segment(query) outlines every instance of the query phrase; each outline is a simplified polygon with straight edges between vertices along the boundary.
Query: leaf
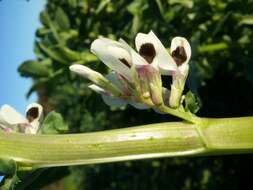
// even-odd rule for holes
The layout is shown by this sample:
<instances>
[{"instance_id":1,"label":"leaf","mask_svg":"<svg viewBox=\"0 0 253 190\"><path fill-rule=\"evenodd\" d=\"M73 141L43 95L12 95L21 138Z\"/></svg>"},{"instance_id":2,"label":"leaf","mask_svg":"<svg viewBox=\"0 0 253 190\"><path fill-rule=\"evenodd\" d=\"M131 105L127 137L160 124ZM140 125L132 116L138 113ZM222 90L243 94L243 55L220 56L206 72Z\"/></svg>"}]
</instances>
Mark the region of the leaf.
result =
<instances>
[{"instance_id":1,"label":"leaf","mask_svg":"<svg viewBox=\"0 0 253 190\"><path fill-rule=\"evenodd\" d=\"M40 14L40 21L43 25L48 26L49 26L50 22L50 18L47 11L45 10L46 11L42 11Z\"/></svg>"},{"instance_id":2,"label":"leaf","mask_svg":"<svg viewBox=\"0 0 253 190\"><path fill-rule=\"evenodd\" d=\"M192 113L197 113L200 108L200 104L199 101L194 94L190 91L188 91L185 96L185 111L190 111Z\"/></svg>"},{"instance_id":3,"label":"leaf","mask_svg":"<svg viewBox=\"0 0 253 190\"><path fill-rule=\"evenodd\" d=\"M43 50L40 48L39 43L41 42L35 41L34 46L34 52L35 54L37 59L45 59L45 56Z\"/></svg>"},{"instance_id":4,"label":"leaf","mask_svg":"<svg viewBox=\"0 0 253 190\"><path fill-rule=\"evenodd\" d=\"M14 175L16 171L16 165L15 161L11 160L8 160L0 158L0 175Z\"/></svg>"},{"instance_id":5,"label":"leaf","mask_svg":"<svg viewBox=\"0 0 253 190\"><path fill-rule=\"evenodd\" d=\"M38 62L33 60L29 60L24 62L18 67L18 72L22 75L20 76L29 77L48 77L50 74L50 70L48 66L48 59L47 62Z\"/></svg>"},{"instance_id":6,"label":"leaf","mask_svg":"<svg viewBox=\"0 0 253 190\"><path fill-rule=\"evenodd\" d=\"M73 62L77 62L75 61L81 60L82 54L79 52L72 50L65 46L62 46L48 47L41 43L39 43L39 47L50 57L55 60L61 63L67 64L71 64Z\"/></svg>"},{"instance_id":7,"label":"leaf","mask_svg":"<svg viewBox=\"0 0 253 190\"><path fill-rule=\"evenodd\" d=\"M78 52L70 49L67 47L63 46L59 46L57 49L59 52L60 53L66 57L70 62L80 60L81 58L81 53Z\"/></svg>"},{"instance_id":8,"label":"leaf","mask_svg":"<svg viewBox=\"0 0 253 190\"><path fill-rule=\"evenodd\" d=\"M19 178L17 176L17 166L15 161L13 160L1 159L0 157L0 175L4 175L5 176L3 180L1 181L0 185L0 189L3 190L13 190L15 186L19 181Z\"/></svg>"},{"instance_id":9,"label":"leaf","mask_svg":"<svg viewBox=\"0 0 253 190\"><path fill-rule=\"evenodd\" d=\"M68 16L61 7L58 7L55 14L55 21L60 30L66 30L70 29L70 22Z\"/></svg>"},{"instance_id":10,"label":"leaf","mask_svg":"<svg viewBox=\"0 0 253 190\"><path fill-rule=\"evenodd\" d=\"M240 20L239 24L252 25L253 25L253 15L246 15L242 16L238 19Z\"/></svg>"},{"instance_id":11,"label":"leaf","mask_svg":"<svg viewBox=\"0 0 253 190\"><path fill-rule=\"evenodd\" d=\"M64 121L64 120L60 114L54 111L51 111L46 117L44 120L42 127L43 126L41 133L46 134L51 134L66 133L68 130L68 126Z\"/></svg>"},{"instance_id":12,"label":"leaf","mask_svg":"<svg viewBox=\"0 0 253 190\"><path fill-rule=\"evenodd\" d=\"M85 52L85 51L81 53L81 60L83 60L85 62L91 62L99 60L98 59L95 55L89 52Z\"/></svg>"},{"instance_id":13,"label":"leaf","mask_svg":"<svg viewBox=\"0 0 253 190\"><path fill-rule=\"evenodd\" d=\"M55 79L57 82L56 78L63 73L63 69L59 69L57 70L50 75L50 77L44 78L40 78L34 81L33 85L30 88L26 95L27 98L29 98L32 93L42 87L47 86L47 87L51 85L51 83L52 85Z\"/></svg>"},{"instance_id":14,"label":"leaf","mask_svg":"<svg viewBox=\"0 0 253 190\"><path fill-rule=\"evenodd\" d=\"M136 15L141 14L143 5L140 1L133 1L132 3L127 6L127 9L131 14Z\"/></svg>"},{"instance_id":15,"label":"leaf","mask_svg":"<svg viewBox=\"0 0 253 190\"><path fill-rule=\"evenodd\" d=\"M40 38L45 37L43 36L50 33L50 30L47 28L43 27L39 28L36 30L36 37L42 37Z\"/></svg>"},{"instance_id":16,"label":"leaf","mask_svg":"<svg viewBox=\"0 0 253 190\"><path fill-rule=\"evenodd\" d=\"M101 1L98 6L96 10L95 9L95 14L98 14L107 6L108 2L109 4L111 0L103 0L105 1Z\"/></svg>"},{"instance_id":17,"label":"leaf","mask_svg":"<svg viewBox=\"0 0 253 190\"><path fill-rule=\"evenodd\" d=\"M191 0L170 0L169 3L170 5L179 4L188 8L192 8L194 4L195 3Z\"/></svg>"},{"instance_id":18,"label":"leaf","mask_svg":"<svg viewBox=\"0 0 253 190\"><path fill-rule=\"evenodd\" d=\"M63 55L56 50L52 48L50 48L41 43L38 43L39 46L43 51L44 52L51 58L60 63L64 63L65 64L69 63L64 57Z\"/></svg>"}]
</instances>

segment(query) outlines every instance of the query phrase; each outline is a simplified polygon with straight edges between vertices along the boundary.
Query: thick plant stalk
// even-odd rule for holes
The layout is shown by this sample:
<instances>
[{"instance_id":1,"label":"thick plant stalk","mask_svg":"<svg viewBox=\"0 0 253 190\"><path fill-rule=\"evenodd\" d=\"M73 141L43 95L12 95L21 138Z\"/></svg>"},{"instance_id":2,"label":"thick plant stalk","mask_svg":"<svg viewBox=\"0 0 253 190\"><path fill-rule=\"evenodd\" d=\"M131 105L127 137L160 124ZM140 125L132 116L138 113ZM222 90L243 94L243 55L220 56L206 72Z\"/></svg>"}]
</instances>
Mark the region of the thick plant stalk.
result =
<instances>
[{"instance_id":1,"label":"thick plant stalk","mask_svg":"<svg viewBox=\"0 0 253 190\"><path fill-rule=\"evenodd\" d=\"M253 117L244 117L240 118L208 119L206 118L198 119L198 123L194 124L183 122L173 122L147 125L143 126L97 132L81 134L57 135L30 135L15 133L0 133L0 158L7 159L12 159L16 161L19 167L23 168L27 167L32 168L84 164L90 164L151 158L180 156L193 155L228 154L253 152Z\"/></svg>"}]
</instances>

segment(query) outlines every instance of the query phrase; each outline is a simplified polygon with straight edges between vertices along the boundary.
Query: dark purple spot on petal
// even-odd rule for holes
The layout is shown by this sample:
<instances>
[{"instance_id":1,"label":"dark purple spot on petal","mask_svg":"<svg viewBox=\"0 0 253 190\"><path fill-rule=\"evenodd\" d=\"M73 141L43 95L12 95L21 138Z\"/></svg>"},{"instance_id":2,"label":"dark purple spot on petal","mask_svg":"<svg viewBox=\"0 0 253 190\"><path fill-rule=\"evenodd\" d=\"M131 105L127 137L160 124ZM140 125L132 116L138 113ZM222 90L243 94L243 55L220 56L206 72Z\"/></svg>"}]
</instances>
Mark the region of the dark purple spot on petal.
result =
<instances>
[{"instance_id":1,"label":"dark purple spot on petal","mask_svg":"<svg viewBox=\"0 0 253 190\"><path fill-rule=\"evenodd\" d=\"M26 118L27 118L29 122L31 122L39 116L39 111L37 107L33 107L29 109L26 114Z\"/></svg>"},{"instance_id":2,"label":"dark purple spot on petal","mask_svg":"<svg viewBox=\"0 0 253 190\"><path fill-rule=\"evenodd\" d=\"M131 66L128 61L124 58L120 58L119 60L125 65L130 68Z\"/></svg>"},{"instance_id":3,"label":"dark purple spot on petal","mask_svg":"<svg viewBox=\"0 0 253 190\"><path fill-rule=\"evenodd\" d=\"M146 44L142 44L140 48L139 53L148 63L152 63L153 60L156 55L156 52L153 44L151 43L144 43Z\"/></svg>"},{"instance_id":4,"label":"dark purple spot on petal","mask_svg":"<svg viewBox=\"0 0 253 190\"><path fill-rule=\"evenodd\" d=\"M183 65L181 64L187 60L187 56L184 48L185 47L179 46L172 52L172 56L174 60L178 66Z\"/></svg>"}]
</instances>

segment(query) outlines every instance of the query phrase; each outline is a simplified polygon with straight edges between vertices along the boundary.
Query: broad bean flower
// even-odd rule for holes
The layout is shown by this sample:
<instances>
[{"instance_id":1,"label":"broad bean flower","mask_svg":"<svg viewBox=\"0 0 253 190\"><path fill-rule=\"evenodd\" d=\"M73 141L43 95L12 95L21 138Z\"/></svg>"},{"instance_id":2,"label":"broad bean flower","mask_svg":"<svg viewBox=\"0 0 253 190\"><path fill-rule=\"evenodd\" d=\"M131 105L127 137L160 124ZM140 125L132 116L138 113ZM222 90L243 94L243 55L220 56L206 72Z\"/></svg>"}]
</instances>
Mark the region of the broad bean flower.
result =
<instances>
[{"instance_id":1,"label":"broad bean flower","mask_svg":"<svg viewBox=\"0 0 253 190\"><path fill-rule=\"evenodd\" d=\"M26 109L26 116L24 116L18 112L12 107L8 105L3 105L0 110L0 129L1 129L7 132L20 132L30 134L36 134L40 128L42 119L43 119L43 110L42 106L36 103L31 103L33 104L28 105Z\"/></svg>"},{"instance_id":2,"label":"broad bean flower","mask_svg":"<svg viewBox=\"0 0 253 190\"><path fill-rule=\"evenodd\" d=\"M110 105L114 105L123 106L128 103L138 108L143 109L152 107L155 108L165 105L176 109L179 106L189 69L189 60L191 56L191 48L187 40L182 37L176 37L172 39L170 52L163 46L161 42L151 30L148 34L138 33L135 39L136 51L122 39L115 41L107 38L101 37L95 40L91 45L91 52L97 56L101 61L111 69L111 73L105 76L85 66L75 64L70 66L70 70L94 82L89 87L93 90L101 94L105 102ZM171 90L167 89L162 85L161 75L171 75L172 79Z\"/></svg>"}]
</instances>

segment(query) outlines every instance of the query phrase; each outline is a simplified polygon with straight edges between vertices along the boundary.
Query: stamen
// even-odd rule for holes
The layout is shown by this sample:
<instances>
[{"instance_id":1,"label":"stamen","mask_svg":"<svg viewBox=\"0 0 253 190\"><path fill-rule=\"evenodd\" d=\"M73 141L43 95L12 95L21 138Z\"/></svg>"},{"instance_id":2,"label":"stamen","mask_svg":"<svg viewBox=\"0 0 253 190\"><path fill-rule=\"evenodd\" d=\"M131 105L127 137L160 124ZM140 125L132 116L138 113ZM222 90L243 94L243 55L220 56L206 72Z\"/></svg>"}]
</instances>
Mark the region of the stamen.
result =
<instances>
[{"instance_id":1,"label":"stamen","mask_svg":"<svg viewBox=\"0 0 253 190\"><path fill-rule=\"evenodd\" d=\"M27 111L27 112L26 116L29 122L31 122L39 116L39 112L37 107L33 107L31 108Z\"/></svg>"},{"instance_id":2,"label":"stamen","mask_svg":"<svg viewBox=\"0 0 253 190\"><path fill-rule=\"evenodd\" d=\"M139 53L148 63L152 63L153 60L156 55L156 52L153 44L151 43L146 43L142 45L141 46L139 52Z\"/></svg>"},{"instance_id":3,"label":"stamen","mask_svg":"<svg viewBox=\"0 0 253 190\"><path fill-rule=\"evenodd\" d=\"M172 56L174 60L178 66L183 65L181 64L187 60L187 56L184 48L185 47L179 46L172 52Z\"/></svg>"},{"instance_id":4,"label":"stamen","mask_svg":"<svg viewBox=\"0 0 253 190\"><path fill-rule=\"evenodd\" d=\"M124 58L120 58L119 60L125 65L130 68L131 66L128 61Z\"/></svg>"}]
</instances>

